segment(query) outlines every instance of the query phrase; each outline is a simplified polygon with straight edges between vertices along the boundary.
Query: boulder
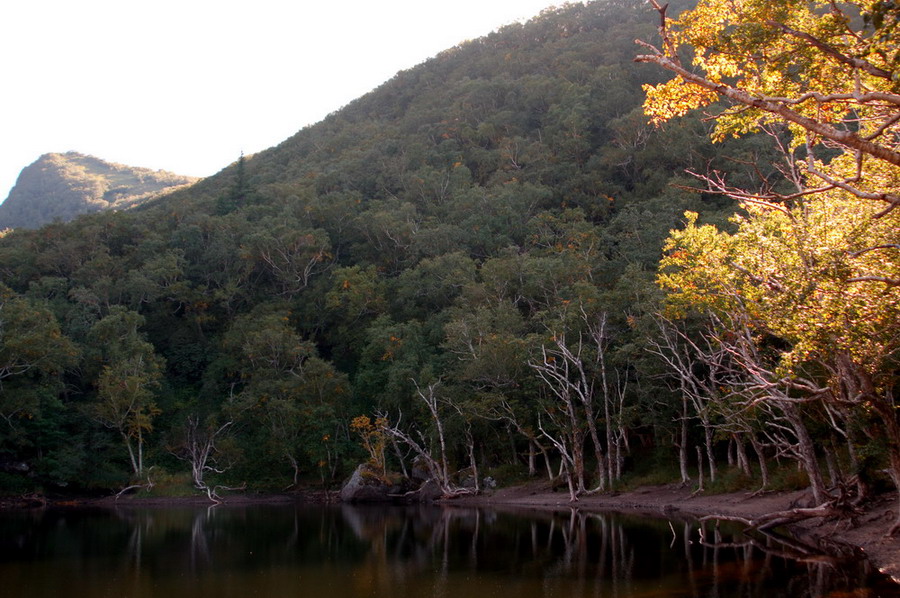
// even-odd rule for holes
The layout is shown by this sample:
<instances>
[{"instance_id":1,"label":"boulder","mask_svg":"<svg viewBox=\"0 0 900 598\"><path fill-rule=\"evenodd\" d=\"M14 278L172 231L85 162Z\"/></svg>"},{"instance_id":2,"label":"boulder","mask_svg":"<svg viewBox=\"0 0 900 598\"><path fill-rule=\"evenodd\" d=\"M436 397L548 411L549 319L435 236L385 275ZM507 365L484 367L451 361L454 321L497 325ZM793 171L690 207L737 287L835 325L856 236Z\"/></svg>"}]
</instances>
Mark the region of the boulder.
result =
<instances>
[{"instance_id":1,"label":"boulder","mask_svg":"<svg viewBox=\"0 0 900 598\"><path fill-rule=\"evenodd\" d=\"M350 503L371 502L391 502L394 498L390 495L398 491L390 483L385 481L370 469L368 465L360 464L340 491L340 498L342 502Z\"/></svg>"},{"instance_id":2,"label":"boulder","mask_svg":"<svg viewBox=\"0 0 900 598\"><path fill-rule=\"evenodd\" d=\"M411 480L415 483L422 483L428 481L432 476L426 462L421 457L416 457L412 464L410 475Z\"/></svg>"},{"instance_id":3,"label":"boulder","mask_svg":"<svg viewBox=\"0 0 900 598\"><path fill-rule=\"evenodd\" d=\"M430 479L423 483L413 497L414 502L432 502L441 498L443 494L438 484L434 480Z\"/></svg>"}]
</instances>

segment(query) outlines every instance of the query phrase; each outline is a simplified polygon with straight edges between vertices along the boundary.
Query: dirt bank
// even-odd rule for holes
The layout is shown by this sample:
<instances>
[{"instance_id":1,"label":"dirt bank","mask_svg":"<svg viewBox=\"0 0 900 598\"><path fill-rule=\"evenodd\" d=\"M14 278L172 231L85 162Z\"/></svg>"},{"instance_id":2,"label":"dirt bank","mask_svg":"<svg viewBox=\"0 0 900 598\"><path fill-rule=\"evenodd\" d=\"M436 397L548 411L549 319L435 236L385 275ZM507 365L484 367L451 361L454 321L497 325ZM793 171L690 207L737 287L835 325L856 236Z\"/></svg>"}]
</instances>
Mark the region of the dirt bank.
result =
<instances>
[{"instance_id":1,"label":"dirt bank","mask_svg":"<svg viewBox=\"0 0 900 598\"><path fill-rule=\"evenodd\" d=\"M712 495L703 494L693 495L690 489L674 485L646 487L623 493L599 494L581 497L576 503L570 503L567 492L553 492L548 484L534 483L499 490L490 495L455 499L453 503L463 505L503 505L526 508L572 508L644 513L665 516L675 513L699 517L714 515L750 519L792 508L807 498L807 492L796 492L755 494L750 492ZM900 538L885 538L884 534L892 525L897 508L897 498L892 495L872 500L863 513L851 520L832 521L810 520L790 527L795 536L815 541L822 539L850 544L861 549L873 564L900 584Z\"/></svg>"}]
</instances>

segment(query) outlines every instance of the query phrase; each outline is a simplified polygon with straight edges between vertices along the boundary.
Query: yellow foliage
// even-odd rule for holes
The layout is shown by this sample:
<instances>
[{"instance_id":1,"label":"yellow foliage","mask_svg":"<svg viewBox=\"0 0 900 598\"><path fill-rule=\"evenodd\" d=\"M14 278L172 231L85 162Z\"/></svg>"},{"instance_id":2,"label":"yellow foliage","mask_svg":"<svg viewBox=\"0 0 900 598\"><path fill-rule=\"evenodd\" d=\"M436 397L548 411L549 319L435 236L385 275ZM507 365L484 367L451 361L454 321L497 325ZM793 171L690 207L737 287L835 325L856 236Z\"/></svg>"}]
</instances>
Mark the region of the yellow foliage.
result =
<instances>
[{"instance_id":1,"label":"yellow foliage","mask_svg":"<svg viewBox=\"0 0 900 598\"><path fill-rule=\"evenodd\" d=\"M380 417L373 421L369 416L361 415L356 417L351 421L350 429L359 436L365 449L369 455L369 463L383 478L386 474L384 453L388 437L386 430L389 422L384 418Z\"/></svg>"},{"instance_id":2,"label":"yellow foliage","mask_svg":"<svg viewBox=\"0 0 900 598\"><path fill-rule=\"evenodd\" d=\"M717 111L712 137L714 141L755 131L764 125L785 124L792 135L791 148L805 146L811 155L824 144L840 148L854 158L853 169L833 169L831 164L820 164L806 171L833 187L868 179L882 160L894 170L893 180L900 165L897 139L900 134L900 73L895 71L900 55L900 17L896 11L887 11L880 0L823 1L815 0L701 0L695 9L665 21L661 49L642 43L651 53L639 56L639 61L655 63L675 73L674 79L656 86L646 86L645 113L657 124L726 99L734 107ZM898 203L896 184L878 189L870 199ZM690 50L691 64L683 64L682 57Z\"/></svg>"}]
</instances>

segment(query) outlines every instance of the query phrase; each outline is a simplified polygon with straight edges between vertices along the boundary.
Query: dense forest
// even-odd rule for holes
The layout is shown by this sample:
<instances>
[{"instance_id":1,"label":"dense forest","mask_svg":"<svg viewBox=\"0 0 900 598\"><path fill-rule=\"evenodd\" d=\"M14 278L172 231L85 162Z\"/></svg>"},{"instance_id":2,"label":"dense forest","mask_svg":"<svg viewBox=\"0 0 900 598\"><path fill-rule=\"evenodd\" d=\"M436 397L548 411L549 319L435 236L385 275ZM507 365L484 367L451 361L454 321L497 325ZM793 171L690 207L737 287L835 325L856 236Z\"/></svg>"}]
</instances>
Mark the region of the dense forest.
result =
<instances>
[{"instance_id":1,"label":"dense forest","mask_svg":"<svg viewBox=\"0 0 900 598\"><path fill-rule=\"evenodd\" d=\"M660 15L651 5L623 0L601 0L559 8L445 51L267 151L240 159L217 175L127 212L100 213L35 231L15 230L0 240L0 486L7 491L107 491L139 484L160 488L187 481L210 494L225 487L270 490L311 484L334 488L365 460L373 476L389 477L424 469L446 495L477 490L485 474L506 483L530 476L551 478L571 496L616 488L636 477L698 486L733 483L755 488L794 484L812 487L816 502L876 488L900 443L891 396L896 371L897 299L895 216L889 209L898 170L872 167L882 181L869 186L833 170L844 156L840 142L811 140L773 120L715 103L740 71L704 57L712 46L691 33L708 9L660 30ZM868 144L896 138L896 91L869 116ZM892 44L897 14L873 9L857 22L861 38ZM681 67L691 45L714 90L688 94L695 71ZM809 14L769 1L775 15L797 28ZM836 25L820 34L833 54L846 33ZM766 95L805 93L799 68L795 87L779 82ZM822 200L805 178L817 173L833 181ZM846 199L847 186L873 196L879 183L886 197ZM797 40L809 54L823 49L782 30L775 39ZM757 61L759 53L727 47L723 54ZM773 61L800 57L797 47L784 47ZM719 43L737 44L733 33L713 33ZM677 16L684 3L672 2L663 22ZM716 120L694 109L725 110ZM803 68L822 67L821 57L812 57ZM823 80L853 82L822 71ZM846 113L831 106L834 123Z\"/></svg>"},{"instance_id":2,"label":"dense forest","mask_svg":"<svg viewBox=\"0 0 900 598\"><path fill-rule=\"evenodd\" d=\"M128 209L161 194L192 183L198 179L163 171L159 171L113 163L75 152L45 154L23 169L9 195L0 205L0 230L8 228L36 228L56 221L67 222L80 215L99 211Z\"/></svg>"}]
</instances>

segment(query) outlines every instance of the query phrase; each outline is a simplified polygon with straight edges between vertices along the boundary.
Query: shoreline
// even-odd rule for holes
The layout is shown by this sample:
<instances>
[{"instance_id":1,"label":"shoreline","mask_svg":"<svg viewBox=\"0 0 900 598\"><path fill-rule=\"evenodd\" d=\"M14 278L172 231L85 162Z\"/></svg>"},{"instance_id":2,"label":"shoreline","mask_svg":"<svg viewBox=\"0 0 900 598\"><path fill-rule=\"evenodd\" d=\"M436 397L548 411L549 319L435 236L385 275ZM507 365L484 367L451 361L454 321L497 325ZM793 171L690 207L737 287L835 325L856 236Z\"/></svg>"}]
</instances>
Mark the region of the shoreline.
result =
<instances>
[{"instance_id":1,"label":"shoreline","mask_svg":"<svg viewBox=\"0 0 900 598\"><path fill-rule=\"evenodd\" d=\"M805 491L757 493L747 491L723 494L695 494L677 484L639 487L634 490L582 496L574 503L569 501L567 492L554 492L547 482L530 482L521 485L501 488L488 494L443 499L435 502L437 506L495 508L523 510L563 510L606 511L666 518L681 517L700 518L733 517L752 519L794 507L809 495ZM884 534L892 525L898 499L894 493L870 499L861 514L853 518L834 521L811 519L785 526L793 537L812 546L836 543L856 549L880 571L900 584L900 537L885 538ZM0 501L0 508L40 508L44 507L81 508L215 506L205 495L185 497L146 497L134 496L47 500ZM251 495L235 494L225 496L221 506L297 504L341 504L336 491L309 490L300 492Z\"/></svg>"},{"instance_id":2,"label":"shoreline","mask_svg":"<svg viewBox=\"0 0 900 598\"><path fill-rule=\"evenodd\" d=\"M500 489L491 495L461 497L440 503L463 506L496 506L533 509L575 509L589 511L604 511L643 515L665 518L682 517L700 518L733 517L752 519L792 508L809 497L807 491L755 493L750 491L721 494L693 494L691 490L676 484L640 487L630 491L582 496L575 503L569 502L567 493L553 492L547 484L532 483L521 486ZM890 494L875 497L866 504L862 513L854 518L835 521L811 519L789 524L784 527L794 538L820 549L822 544L841 545L856 549L880 571L894 581L900 584L900 537L885 538L884 534L891 527L897 508L897 495Z\"/></svg>"}]
</instances>

